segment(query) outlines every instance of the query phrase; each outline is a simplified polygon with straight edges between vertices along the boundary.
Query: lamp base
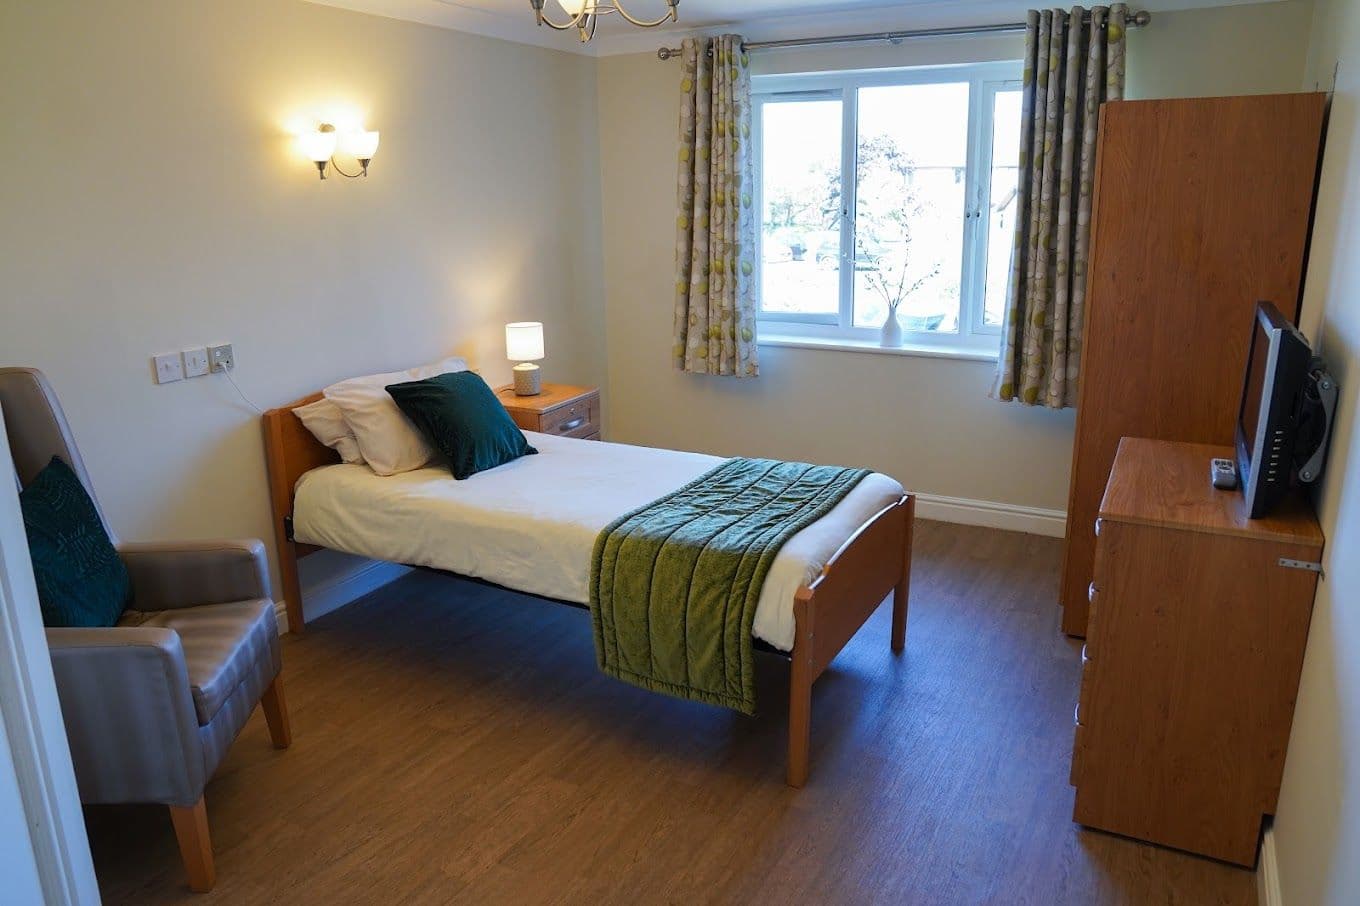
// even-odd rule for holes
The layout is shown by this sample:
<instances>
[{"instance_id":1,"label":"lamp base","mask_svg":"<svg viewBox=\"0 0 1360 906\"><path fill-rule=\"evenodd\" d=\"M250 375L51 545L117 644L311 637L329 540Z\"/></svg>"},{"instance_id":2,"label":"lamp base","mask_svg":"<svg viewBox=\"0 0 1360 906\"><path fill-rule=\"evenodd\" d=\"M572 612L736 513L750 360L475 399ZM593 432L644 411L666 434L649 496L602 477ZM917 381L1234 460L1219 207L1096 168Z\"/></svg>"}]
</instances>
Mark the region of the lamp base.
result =
<instances>
[{"instance_id":1,"label":"lamp base","mask_svg":"<svg viewBox=\"0 0 1360 906\"><path fill-rule=\"evenodd\" d=\"M542 390L541 377L541 370L538 366L531 363L523 363L515 366L513 370L514 380L514 391L517 396L533 396L541 394Z\"/></svg>"}]
</instances>

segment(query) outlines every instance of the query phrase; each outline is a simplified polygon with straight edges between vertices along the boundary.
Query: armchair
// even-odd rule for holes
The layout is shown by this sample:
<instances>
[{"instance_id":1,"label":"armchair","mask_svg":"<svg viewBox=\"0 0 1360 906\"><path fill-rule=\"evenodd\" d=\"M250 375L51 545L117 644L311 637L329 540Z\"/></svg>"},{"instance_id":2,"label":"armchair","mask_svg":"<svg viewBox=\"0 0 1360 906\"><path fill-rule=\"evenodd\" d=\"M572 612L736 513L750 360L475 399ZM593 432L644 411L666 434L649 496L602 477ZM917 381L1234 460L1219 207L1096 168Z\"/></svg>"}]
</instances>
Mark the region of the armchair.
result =
<instances>
[{"instance_id":1,"label":"armchair","mask_svg":"<svg viewBox=\"0 0 1360 906\"><path fill-rule=\"evenodd\" d=\"M153 544L115 543L131 575L135 601L116 626L105 628L48 628L47 637L81 799L86 803L158 802L168 806L191 889L211 890L215 877L203 790L258 702L262 704L274 746L286 749L291 737L280 675L281 658L275 609L269 595L264 548L259 540ZM56 397L42 374L32 369L0 368L0 408L9 434L18 480L26 485L55 454L68 463L94 498L93 490Z\"/></svg>"}]
</instances>

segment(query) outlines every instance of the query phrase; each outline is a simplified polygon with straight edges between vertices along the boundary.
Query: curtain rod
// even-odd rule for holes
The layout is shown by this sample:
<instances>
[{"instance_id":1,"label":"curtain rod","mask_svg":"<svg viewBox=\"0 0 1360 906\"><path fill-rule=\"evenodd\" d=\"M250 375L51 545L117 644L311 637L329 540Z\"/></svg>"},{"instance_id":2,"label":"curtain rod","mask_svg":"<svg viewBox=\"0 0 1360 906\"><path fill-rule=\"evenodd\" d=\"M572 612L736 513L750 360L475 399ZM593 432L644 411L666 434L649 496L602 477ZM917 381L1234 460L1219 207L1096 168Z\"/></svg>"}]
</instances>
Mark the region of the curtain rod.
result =
<instances>
[{"instance_id":1,"label":"curtain rod","mask_svg":"<svg viewBox=\"0 0 1360 906\"><path fill-rule=\"evenodd\" d=\"M743 43L743 50L755 51L859 43L882 42L897 44L907 39L968 36L1022 32L1027 30L1028 24L1022 22L972 26L949 27L795 39ZM1147 26L1151 22L1152 14L1145 10L1130 15L1126 21L1126 28L1139 28ZM681 48L661 47L656 54L660 60L666 61L681 54ZM1089 23L1089 13L1082 18L1084 22Z\"/></svg>"}]
</instances>

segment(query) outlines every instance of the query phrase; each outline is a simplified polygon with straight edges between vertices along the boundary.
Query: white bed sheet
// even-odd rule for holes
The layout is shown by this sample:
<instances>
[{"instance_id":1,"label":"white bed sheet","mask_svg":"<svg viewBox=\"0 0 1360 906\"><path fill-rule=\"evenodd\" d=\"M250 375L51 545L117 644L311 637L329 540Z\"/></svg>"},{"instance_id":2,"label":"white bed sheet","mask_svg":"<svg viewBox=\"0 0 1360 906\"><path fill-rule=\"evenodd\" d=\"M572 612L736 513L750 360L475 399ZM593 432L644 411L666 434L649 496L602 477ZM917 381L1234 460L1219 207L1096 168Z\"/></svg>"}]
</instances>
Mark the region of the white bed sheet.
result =
<instances>
[{"instance_id":1,"label":"white bed sheet","mask_svg":"<svg viewBox=\"0 0 1360 906\"><path fill-rule=\"evenodd\" d=\"M340 464L312 470L299 479L294 507L294 534L298 541L386 561L433 567L485 580L521 591L586 605L594 541L603 528L622 515L678 489L724 461L709 455L525 433L539 453L457 482L442 465L382 478L363 464ZM752 634L781 650L791 651L794 640L793 596L798 587L815 578L827 561L866 519L900 497L904 490L896 480L875 472L864 479L827 515L791 538L777 555L758 601Z\"/></svg>"}]
</instances>

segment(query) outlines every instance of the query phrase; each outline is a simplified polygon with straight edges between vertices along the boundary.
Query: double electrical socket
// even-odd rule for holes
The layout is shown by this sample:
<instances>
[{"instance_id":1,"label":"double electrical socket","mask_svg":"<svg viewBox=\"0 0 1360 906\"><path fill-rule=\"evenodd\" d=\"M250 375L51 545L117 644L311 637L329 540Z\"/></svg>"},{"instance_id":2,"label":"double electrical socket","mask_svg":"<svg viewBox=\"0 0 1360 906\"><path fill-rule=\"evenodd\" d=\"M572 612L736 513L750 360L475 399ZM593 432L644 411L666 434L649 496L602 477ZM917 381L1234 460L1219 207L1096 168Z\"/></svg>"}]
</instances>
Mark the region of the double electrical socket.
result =
<instances>
[{"instance_id":1,"label":"double electrical socket","mask_svg":"<svg viewBox=\"0 0 1360 906\"><path fill-rule=\"evenodd\" d=\"M169 353L153 356L153 376L156 383L164 384L206 375L210 372L216 372L234 369L234 352L231 344L222 344L213 346L189 348L177 353Z\"/></svg>"}]
</instances>

